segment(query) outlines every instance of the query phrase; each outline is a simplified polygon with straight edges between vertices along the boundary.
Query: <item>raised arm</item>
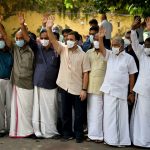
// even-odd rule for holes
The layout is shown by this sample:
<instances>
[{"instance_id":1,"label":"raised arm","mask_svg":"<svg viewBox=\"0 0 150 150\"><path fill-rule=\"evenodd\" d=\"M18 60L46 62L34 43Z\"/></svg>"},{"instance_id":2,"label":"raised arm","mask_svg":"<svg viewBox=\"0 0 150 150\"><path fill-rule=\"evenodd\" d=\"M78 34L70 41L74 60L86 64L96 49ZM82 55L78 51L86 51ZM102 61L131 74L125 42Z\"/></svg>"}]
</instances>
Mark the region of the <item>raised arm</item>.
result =
<instances>
[{"instance_id":1,"label":"raised arm","mask_svg":"<svg viewBox=\"0 0 150 150\"><path fill-rule=\"evenodd\" d=\"M0 15L0 34L1 32L3 39L4 37L5 44L6 42L7 47L11 48L12 44L12 43L9 37L8 37L4 27L2 24L3 17L4 16Z\"/></svg>"},{"instance_id":2,"label":"raised arm","mask_svg":"<svg viewBox=\"0 0 150 150\"><path fill-rule=\"evenodd\" d=\"M100 46L99 44L100 51L105 58L106 56L106 48L105 50L103 39L105 35L106 31L104 27L102 25L99 29L99 42Z\"/></svg>"},{"instance_id":3,"label":"raised arm","mask_svg":"<svg viewBox=\"0 0 150 150\"><path fill-rule=\"evenodd\" d=\"M63 49L63 47L56 39L52 31L52 28L54 24L54 20L55 20L54 16L51 16L47 18L46 28L47 30L49 39L52 44L54 48L57 52L58 53L60 54L62 49Z\"/></svg>"},{"instance_id":4,"label":"raised arm","mask_svg":"<svg viewBox=\"0 0 150 150\"><path fill-rule=\"evenodd\" d=\"M22 33L25 41L28 42L30 41L30 38L27 30L24 24L25 22L24 14L23 13L19 13L18 16L19 21L21 28Z\"/></svg>"},{"instance_id":5,"label":"raised arm","mask_svg":"<svg viewBox=\"0 0 150 150\"><path fill-rule=\"evenodd\" d=\"M143 51L143 47L140 43L139 45L139 41L137 36L136 29L138 28L139 24L139 19L136 19L133 23L131 27L131 38L132 44L131 42L132 46L132 47L137 56L140 56Z\"/></svg>"},{"instance_id":6,"label":"raised arm","mask_svg":"<svg viewBox=\"0 0 150 150\"><path fill-rule=\"evenodd\" d=\"M147 17L145 21L146 23L146 28L149 32L150 30L150 17Z\"/></svg>"}]
</instances>

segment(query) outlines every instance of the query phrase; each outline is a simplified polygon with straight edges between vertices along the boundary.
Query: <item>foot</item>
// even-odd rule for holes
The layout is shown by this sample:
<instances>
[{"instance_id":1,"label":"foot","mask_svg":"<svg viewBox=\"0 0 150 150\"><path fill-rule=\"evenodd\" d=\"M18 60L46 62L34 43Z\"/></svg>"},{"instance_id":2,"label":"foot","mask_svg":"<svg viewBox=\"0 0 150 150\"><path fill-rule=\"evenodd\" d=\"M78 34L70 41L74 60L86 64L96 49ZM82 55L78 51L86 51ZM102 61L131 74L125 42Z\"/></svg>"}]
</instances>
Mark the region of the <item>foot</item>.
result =
<instances>
[{"instance_id":1,"label":"foot","mask_svg":"<svg viewBox=\"0 0 150 150\"><path fill-rule=\"evenodd\" d=\"M83 139L79 138L77 138L76 141L76 143L82 143L83 141Z\"/></svg>"},{"instance_id":2,"label":"foot","mask_svg":"<svg viewBox=\"0 0 150 150\"><path fill-rule=\"evenodd\" d=\"M75 138L71 136L69 137L63 137L62 141L61 139L62 142L66 142L74 139Z\"/></svg>"},{"instance_id":3,"label":"foot","mask_svg":"<svg viewBox=\"0 0 150 150\"><path fill-rule=\"evenodd\" d=\"M62 138L61 135L55 135L50 139L54 139L57 140Z\"/></svg>"}]
</instances>

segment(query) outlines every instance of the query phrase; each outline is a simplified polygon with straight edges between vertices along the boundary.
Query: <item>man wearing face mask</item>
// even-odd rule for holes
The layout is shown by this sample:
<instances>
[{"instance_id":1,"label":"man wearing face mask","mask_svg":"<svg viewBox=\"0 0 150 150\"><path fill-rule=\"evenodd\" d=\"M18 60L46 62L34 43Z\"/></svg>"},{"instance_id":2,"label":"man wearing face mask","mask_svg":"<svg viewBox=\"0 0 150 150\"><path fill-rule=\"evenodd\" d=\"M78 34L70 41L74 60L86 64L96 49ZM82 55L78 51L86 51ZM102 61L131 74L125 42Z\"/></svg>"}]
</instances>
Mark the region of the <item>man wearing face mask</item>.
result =
<instances>
[{"instance_id":1,"label":"man wearing face mask","mask_svg":"<svg viewBox=\"0 0 150 150\"><path fill-rule=\"evenodd\" d=\"M34 132L37 138L54 138L58 137L57 124L57 104L57 88L56 81L58 74L60 63L60 58L56 51L53 48L49 39L48 34L46 29L43 29L40 33L40 43L38 44L30 38L24 25L23 24L21 29L24 35L27 42L29 42L30 47L34 50L36 59L35 61L34 82L34 96L33 115L32 122L33 124ZM55 37L56 40L58 40L58 37Z\"/></svg>"},{"instance_id":2,"label":"man wearing face mask","mask_svg":"<svg viewBox=\"0 0 150 150\"><path fill-rule=\"evenodd\" d=\"M88 137L87 141L93 141L97 143L99 143L103 141L103 101L102 92L98 91L101 86L103 82L105 74L106 68L106 62L99 48L99 36L97 33L94 37L94 43L93 41L94 48L87 51L87 54L90 60L91 68L91 70L89 74L88 94L87 102L88 100L87 107L88 131Z\"/></svg>"},{"instance_id":3,"label":"man wearing face mask","mask_svg":"<svg viewBox=\"0 0 150 150\"><path fill-rule=\"evenodd\" d=\"M54 37L53 33L52 32L52 28L54 24L54 17L52 16L48 19L47 23L47 27L49 38L52 43L54 47L60 55L61 60L59 74L57 80L57 85L61 88L60 93L61 91L62 111L62 122L63 126L62 128L64 140L63 141L71 140L75 135L76 141L77 143L81 143L83 140L83 110L84 106L83 105L83 101L86 99L87 93L86 94L88 83L88 73L90 70L90 65L89 60L85 53L83 51L79 50L77 44L77 40L78 36L77 36L76 32L70 32L68 35L67 45L65 46L64 46L57 41ZM75 115L74 128L74 132L73 134L72 127L72 106L74 107Z\"/></svg>"},{"instance_id":4,"label":"man wearing face mask","mask_svg":"<svg viewBox=\"0 0 150 150\"><path fill-rule=\"evenodd\" d=\"M11 52L10 54L10 50L11 44L10 46L10 41L6 33L3 25L1 24L2 20L2 16L0 16L0 137L4 136L8 131L9 133L10 123L11 105L11 99L12 87L10 81L10 77L13 64L13 58ZM7 126L5 123L6 120Z\"/></svg>"},{"instance_id":5,"label":"man wearing face mask","mask_svg":"<svg viewBox=\"0 0 150 150\"><path fill-rule=\"evenodd\" d=\"M25 37L21 29L16 33L15 38L15 43L13 47L14 64L13 67L12 73L13 91L12 95L11 112L11 119L9 136L12 137L19 137L19 138L23 137L27 137L31 136L34 132L33 133L32 120L33 98L33 81L34 61L34 53L25 40ZM21 16L21 14L20 13L18 17L21 27L24 23L24 22Z\"/></svg>"},{"instance_id":6,"label":"man wearing face mask","mask_svg":"<svg viewBox=\"0 0 150 150\"><path fill-rule=\"evenodd\" d=\"M83 46L82 47L84 52L85 52L90 49L93 48L93 39L95 34L98 33L99 27L100 26L92 26L89 30L89 35L86 40L83 44Z\"/></svg>"},{"instance_id":7,"label":"man wearing face mask","mask_svg":"<svg viewBox=\"0 0 150 150\"><path fill-rule=\"evenodd\" d=\"M136 31L135 31L138 25L139 21L138 19L136 20L135 20L132 26L131 35L132 46L139 60L140 69L139 70L139 75L137 81L133 90L137 93L137 97L132 114L131 123L131 135L133 144L137 146L145 147L150 148L150 118L150 93L150 48L150 38L147 38L144 43L144 45L140 45L137 36ZM149 16L146 20L146 26L148 31L150 31L150 18ZM140 132L139 130L140 128Z\"/></svg>"},{"instance_id":8,"label":"man wearing face mask","mask_svg":"<svg viewBox=\"0 0 150 150\"><path fill-rule=\"evenodd\" d=\"M130 84L130 94L128 98L129 100L133 101L134 99L134 94L133 90L134 84L134 75L137 71L137 68L134 60L133 57L128 54L124 51L124 40L120 37L115 37L112 41L112 51L105 49L103 42L103 38L105 35L105 29L101 26L99 34L100 50L103 55L107 61L107 66L105 78L103 83L100 89L100 91L104 92L104 125L103 123L104 131L104 140L107 144L120 147L121 146L131 145L130 137L129 132L128 107L127 102L128 88L128 84Z\"/></svg>"}]
</instances>

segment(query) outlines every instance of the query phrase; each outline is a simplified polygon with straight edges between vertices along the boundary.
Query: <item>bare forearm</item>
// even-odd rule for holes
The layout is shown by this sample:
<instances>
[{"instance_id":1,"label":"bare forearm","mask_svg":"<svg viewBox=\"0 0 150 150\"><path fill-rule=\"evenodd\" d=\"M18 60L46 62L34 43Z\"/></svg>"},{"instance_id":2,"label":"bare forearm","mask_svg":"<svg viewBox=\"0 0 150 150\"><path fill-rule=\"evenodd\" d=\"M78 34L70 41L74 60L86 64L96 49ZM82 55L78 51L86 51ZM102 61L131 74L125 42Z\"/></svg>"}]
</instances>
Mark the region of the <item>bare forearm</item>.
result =
<instances>
[{"instance_id":1,"label":"bare forearm","mask_svg":"<svg viewBox=\"0 0 150 150\"><path fill-rule=\"evenodd\" d=\"M60 53L59 46L59 44L54 35L51 28L47 28L48 35L49 39L53 46L55 50L59 53Z\"/></svg>"},{"instance_id":2,"label":"bare forearm","mask_svg":"<svg viewBox=\"0 0 150 150\"><path fill-rule=\"evenodd\" d=\"M104 46L103 37L100 37L99 40L100 46L99 44L100 51L103 55L105 58L106 54L106 50Z\"/></svg>"},{"instance_id":3,"label":"bare forearm","mask_svg":"<svg viewBox=\"0 0 150 150\"><path fill-rule=\"evenodd\" d=\"M130 84L129 82L130 88L130 92L133 92L133 88L135 84L135 74L133 74L129 76L129 80Z\"/></svg>"},{"instance_id":4,"label":"bare forearm","mask_svg":"<svg viewBox=\"0 0 150 150\"><path fill-rule=\"evenodd\" d=\"M30 38L27 31L26 26L25 28L24 24L21 24L21 30L24 38L28 43L30 40Z\"/></svg>"},{"instance_id":5,"label":"bare forearm","mask_svg":"<svg viewBox=\"0 0 150 150\"><path fill-rule=\"evenodd\" d=\"M89 73L87 72L83 74L83 84L82 89L83 89L87 90L88 86L89 78Z\"/></svg>"},{"instance_id":6,"label":"bare forearm","mask_svg":"<svg viewBox=\"0 0 150 150\"><path fill-rule=\"evenodd\" d=\"M6 42L6 45L10 48L12 45L12 43L9 37L8 37L6 32L2 24L0 22L0 33L1 33L3 37L5 42Z\"/></svg>"}]
</instances>

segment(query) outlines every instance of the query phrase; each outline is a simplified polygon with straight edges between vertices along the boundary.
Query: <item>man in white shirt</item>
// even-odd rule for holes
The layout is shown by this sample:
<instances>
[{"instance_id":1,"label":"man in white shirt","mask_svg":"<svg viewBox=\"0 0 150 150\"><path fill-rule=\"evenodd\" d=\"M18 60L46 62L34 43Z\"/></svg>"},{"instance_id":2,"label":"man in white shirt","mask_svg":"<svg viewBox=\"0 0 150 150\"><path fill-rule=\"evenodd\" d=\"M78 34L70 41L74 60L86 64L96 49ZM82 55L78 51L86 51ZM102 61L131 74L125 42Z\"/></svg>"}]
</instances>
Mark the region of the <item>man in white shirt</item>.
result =
<instances>
[{"instance_id":1,"label":"man in white shirt","mask_svg":"<svg viewBox=\"0 0 150 150\"><path fill-rule=\"evenodd\" d=\"M102 20L100 27L104 27L106 31L105 37L106 41L105 39L105 44L109 50L111 46L110 38L111 40L111 34L113 29L112 25L107 19L107 18L106 14L102 14L101 22Z\"/></svg>"},{"instance_id":2,"label":"man in white shirt","mask_svg":"<svg viewBox=\"0 0 150 150\"><path fill-rule=\"evenodd\" d=\"M136 30L139 20L135 20L132 26L131 34L132 46L136 54L139 59L139 66L140 64L139 75L137 81L133 90L138 94L134 107L134 109L132 113L131 124L131 135L133 144L137 146L145 147L150 148L150 38L147 38L144 43L144 45L140 45L137 37ZM147 30L149 30L150 32L150 16L146 21Z\"/></svg>"},{"instance_id":3,"label":"man in white shirt","mask_svg":"<svg viewBox=\"0 0 150 150\"><path fill-rule=\"evenodd\" d=\"M128 113L127 95L128 93L128 85L130 82L130 93L129 98L132 102L134 98L134 94L132 90L134 86L134 75L137 71L137 68L134 60L133 57L128 54L124 51L124 40L120 37L115 37L112 41L112 51L105 49L103 42L103 38L105 35L105 29L101 26L99 34L100 50L103 55L107 61L107 68L105 77L104 81L100 90L105 93L104 94L104 125L103 123L104 131L104 140L107 144L115 146L122 146L129 145L131 144L129 132Z\"/></svg>"}]
</instances>

